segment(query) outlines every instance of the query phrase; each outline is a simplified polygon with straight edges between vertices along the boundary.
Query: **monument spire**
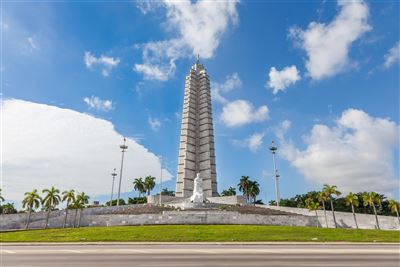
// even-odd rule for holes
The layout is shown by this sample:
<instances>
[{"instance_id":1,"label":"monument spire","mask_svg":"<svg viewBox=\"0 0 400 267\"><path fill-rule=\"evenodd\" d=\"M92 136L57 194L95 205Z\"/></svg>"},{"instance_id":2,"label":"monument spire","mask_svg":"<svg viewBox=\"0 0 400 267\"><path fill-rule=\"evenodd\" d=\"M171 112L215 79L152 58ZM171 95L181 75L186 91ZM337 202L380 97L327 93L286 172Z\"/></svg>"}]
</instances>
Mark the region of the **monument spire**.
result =
<instances>
[{"instance_id":1,"label":"monument spire","mask_svg":"<svg viewBox=\"0 0 400 267\"><path fill-rule=\"evenodd\" d=\"M197 55L197 62L191 68L189 73L186 77L185 84L184 98L181 129L176 188L176 197L188 197L192 196L194 188L194 183L197 173L201 177L204 197L218 196L217 188L214 141L212 115L210 84L209 77L203 65L199 64L199 55Z\"/></svg>"}]
</instances>

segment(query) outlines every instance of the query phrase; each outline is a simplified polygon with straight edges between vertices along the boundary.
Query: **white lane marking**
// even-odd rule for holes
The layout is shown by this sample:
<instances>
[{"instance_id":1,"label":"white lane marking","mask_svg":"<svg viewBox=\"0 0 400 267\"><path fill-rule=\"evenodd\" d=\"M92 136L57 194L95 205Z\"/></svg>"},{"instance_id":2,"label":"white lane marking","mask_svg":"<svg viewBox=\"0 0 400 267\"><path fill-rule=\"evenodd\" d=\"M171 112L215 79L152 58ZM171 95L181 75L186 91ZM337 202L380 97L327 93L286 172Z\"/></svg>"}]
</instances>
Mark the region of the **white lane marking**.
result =
<instances>
[{"instance_id":1,"label":"white lane marking","mask_svg":"<svg viewBox=\"0 0 400 267\"><path fill-rule=\"evenodd\" d=\"M11 254L15 254L16 252L15 251L7 250L2 249L1 252L4 253Z\"/></svg>"},{"instance_id":2,"label":"white lane marking","mask_svg":"<svg viewBox=\"0 0 400 267\"><path fill-rule=\"evenodd\" d=\"M364 254L387 255L391 254L398 255L400 254L399 250L395 249L378 250L372 249L296 249L237 249L233 248L219 249L218 248L212 249L139 249L82 249L78 250L68 249L59 249L56 248L52 249L42 249L38 250L26 249L18 249L17 251L11 250L0 250L0 254L45 254L49 253L54 254L79 254L83 253L98 254L145 254L150 253L157 254L195 254L199 253L206 254L236 254L240 253L253 254Z\"/></svg>"},{"instance_id":3,"label":"white lane marking","mask_svg":"<svg viewBox=\"0 0 400 267\"><path fill-rule=\"evenodd\" d=\"M74 250L65 249L61 250L55 250L58 251L62 251L67 252L80 254L85 253L83 251L79 250Z\"/></svg>"}]
</instances>

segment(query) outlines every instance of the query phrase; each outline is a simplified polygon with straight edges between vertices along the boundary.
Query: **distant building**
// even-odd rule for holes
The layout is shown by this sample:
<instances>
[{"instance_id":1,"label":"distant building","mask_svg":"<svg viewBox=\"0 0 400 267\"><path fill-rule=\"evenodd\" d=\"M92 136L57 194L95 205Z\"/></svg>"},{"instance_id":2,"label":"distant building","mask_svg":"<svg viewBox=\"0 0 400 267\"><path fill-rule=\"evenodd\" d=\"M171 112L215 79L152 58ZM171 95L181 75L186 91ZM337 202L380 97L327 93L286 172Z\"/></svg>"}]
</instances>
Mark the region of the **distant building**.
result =
<instances>
[{"instance_id":1,"label":"distant building","mask_svg":"<svg viewBox=\"0 0 400 267\"><path fill-rule=\"evenodd\" d=\"M199 173L203 181L203 189L205 197L218 196L217 188L216 171L215 151L212 116L210 81L204 66L198 60L192 67L189 73L186 77L181 129L176 187L176 191L175 195L178 197L189 197L193 194L194 182L195 176Z\"/></svg>"}]
</instances>

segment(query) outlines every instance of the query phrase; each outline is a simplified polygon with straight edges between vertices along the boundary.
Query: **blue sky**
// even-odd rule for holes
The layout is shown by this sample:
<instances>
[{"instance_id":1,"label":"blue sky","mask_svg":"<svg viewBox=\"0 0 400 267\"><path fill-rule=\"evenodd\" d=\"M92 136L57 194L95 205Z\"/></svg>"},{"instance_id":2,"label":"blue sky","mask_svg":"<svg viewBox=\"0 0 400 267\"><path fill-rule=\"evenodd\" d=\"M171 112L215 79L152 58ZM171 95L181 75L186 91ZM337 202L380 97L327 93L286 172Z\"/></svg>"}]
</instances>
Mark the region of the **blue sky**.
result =
<instances>
[{"instance_id":1,"label":"blue sky","mask_svg":"<svg viewBox=\"0 0 400 267\"><path fill-rule=\"evenodd\" d=\"M286 197L320 188L323 183L337 184L343 191L376 190L399 198L398 142L399 98L399 2L358 1L346 2L326 1L276 2L272 1L180 2L80 2L38 1L33 3L4 1L1 7L2 53L1 72L3 101L5 123L17 115L25 118L12 130L19 133L18 138L3 126L4 144L23 144L29 148L32 142L23 141L30 132L22 122L36 120L44 111L30 112L28 103L44 104L61 113L68 109L110 122L114 126L115 134L130 137L131 141L139 144L154 156L162 156L167 178L165 185L174 190L178 151L181 106L183 101L184 79L198 53L210 76L214 98L213 104L218 184L219 191L237 184L240 176L247 175L261 183L261 199L273 199L272 159L268 150L271 140L276 140L279 148L277 162L281 178L281 196ZM24 154L10 145L4 151L3 191L6 197L9 190L10 200L18 200L27 191L18 186L28 180L34 187L36 178L22 173ZM92 194L92 199L107 200L112 166L119 167L120 154L116 143L111 165L93 167L102 172L94 181L99 181L99 188L91 192L90 183L82 188ZM131 182L135 175L145 175L147 166L140 157L135 162L125 161L126 166L136 164L123 187L124 196L133 196ZM58 179L56 185L63 187L81 184L69 182L68 178L51 178L49 166L34 174L45 177L36 187L44 187L54 184L51 179ZM63 147L77 145L68 130L60 132L66 135L57 141L58 160L63 161ZM81 161L91 169L91 155L108 151L86 151ZM43 126L39 122L30 127L60 127L50 118ZM88 128L91 138L100 143L101 134ZM71 124L74 119L60 114L61 121L65 117ZM149 172L157 176L154 165ZM17 177L19 182L13 185L12 177ZM215 99L216 89L222 99ZM42 136L43 140L51 140L50 136ZM77 177L82 170L76 169Z\"/></svg>"}]
</instances>

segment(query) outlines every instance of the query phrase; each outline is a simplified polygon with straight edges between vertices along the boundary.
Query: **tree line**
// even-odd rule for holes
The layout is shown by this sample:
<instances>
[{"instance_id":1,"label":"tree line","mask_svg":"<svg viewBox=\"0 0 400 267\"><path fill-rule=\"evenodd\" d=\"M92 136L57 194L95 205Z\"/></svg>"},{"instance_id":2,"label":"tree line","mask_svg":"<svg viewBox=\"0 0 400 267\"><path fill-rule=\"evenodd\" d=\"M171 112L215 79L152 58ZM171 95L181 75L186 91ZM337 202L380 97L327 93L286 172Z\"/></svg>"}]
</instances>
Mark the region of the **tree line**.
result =
<instances>
[{"instance_id":1,"label":"tree line","mask_svg":"<svg viewBox=\"0 0 400 267\"><path fill-rule=\"evenodd\" d=\"M379 194L375 192L363 192L355 193L349 192L347 195L340 197L342 195L335 185L329 185L325 184L321 191L313 191L287 199L281 199L279 203L280 206L303 208L307 208L312 211L315 211L316 215L318 215L316 211L320 209L324 211L325 222L327 226L327 219L326 210L331 210L335 226L337 228L337 224L335 215L335 211L352 212L356 227L358 228L356 213L372 214L375 216L376 228L380 230L378 215L384 215L388 216L394 214L398 219L400 224L399 212L400 208L400 203L392 199L387 199L383 194ZM276 202L272 200L268 203L271 205L276 205Z\"/></svg>"}]
</instances>

